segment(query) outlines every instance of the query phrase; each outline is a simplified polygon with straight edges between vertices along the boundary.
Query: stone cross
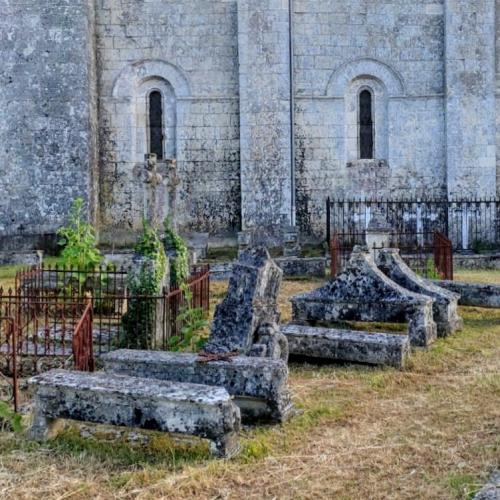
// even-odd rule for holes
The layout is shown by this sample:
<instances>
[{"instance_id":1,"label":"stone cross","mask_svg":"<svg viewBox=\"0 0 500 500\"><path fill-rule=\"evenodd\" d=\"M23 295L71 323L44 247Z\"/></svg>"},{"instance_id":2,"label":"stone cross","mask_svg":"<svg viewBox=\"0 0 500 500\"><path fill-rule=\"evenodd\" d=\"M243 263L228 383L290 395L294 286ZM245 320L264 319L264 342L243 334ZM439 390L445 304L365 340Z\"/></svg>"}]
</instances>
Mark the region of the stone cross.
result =
<instances>
[{"instance_id":1,"label":"stone cross","mask_svg":"<svg viewBox=\"0 0 500 500\"><path fill-rule=\"evenodd\" d=\"M145 172L144 181L146 185L146 189L144 191L144 218L149 221L154 228L160 228L161 220L158 191L163 182L163 177L158 171L157 154L147 154L145 157Z\"/></svg>"},{"instance_id":2,"label":"stone cross","mask_svg":"<svg viewBox=\"0 0 500 500\"><path fill-rule=\"evenodd\" d=\"M181 181L178 175L177 164L176 159L172 159L170 162L168 177L169 204L169 211L172 221L173 226L175 229L175 225L176 217L175 218L176 211L177 189Z\"/></svg>"}]
</instances>

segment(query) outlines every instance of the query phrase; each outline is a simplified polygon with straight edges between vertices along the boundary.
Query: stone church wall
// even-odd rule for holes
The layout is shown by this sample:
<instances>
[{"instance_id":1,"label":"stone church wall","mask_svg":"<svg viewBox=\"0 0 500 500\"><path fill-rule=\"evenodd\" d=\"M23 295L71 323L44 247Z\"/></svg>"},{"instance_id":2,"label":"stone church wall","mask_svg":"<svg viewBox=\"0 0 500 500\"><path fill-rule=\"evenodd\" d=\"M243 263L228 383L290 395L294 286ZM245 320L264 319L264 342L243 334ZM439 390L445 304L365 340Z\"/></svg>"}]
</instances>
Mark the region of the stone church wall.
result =
<instances>
[{"instance_id":1,"label":"stone church wall","mask_svg":"<svg viewBox=\"0 0 500 500\"><path fill-rule=\"evenodd\" d=\"M93 14L92 3L85 0L0 0L0 247L7 248L8 241L15 241L17 247L38 245L39 235L55 232L65 219L73 200L78 196L84 197L92 208L96 205L94 201L96 177L93 171L95 163L95 108L93 44Z\"/></svg>"},{"instance_id":2,"label":"stone church wall","mask_svg":"<svg viewBox=\"0 0 500 500\"><path fill-rule=\"evenodd\" d=\"M140 177L146 145L139 135L145 134L145 100L141 95L132 106L134 88L122 91L120 80L131 80L131 86L147 85L148 79L156 78L173 86L177 119L175 147L168 159L176 158L179 178L176 212L178 224L182 230L208 231L214 235L234 234L240 227L241 198L240 193L238 34L237 29L237 6L235 1L209 0L153 0L146 2L125 2L117 0L103 0L97 10L100 111L101 159L101 203L104 240L126 244L131 229L139 229L144 211L144 186Z\"/></svg>"},{"instance_id":3,"label":"stone church wall","mask_svg":"<svg viewBox=\"0 0 500 500\"><path fill-rule=\"evenodd\" d=\"M444 95L444 1L421 0L416 2L407 0L385 1L345 0L323 2L300 0L295 3L295 53L297 181L297 218L303 232L322 236L324 229L325 201L328 196L349 197L397 197L446 194ZM357 123L356 100L359 90L366 87L373 89L379 103L375 105L375 142L380 144L375 149L376 162L357 161Z\"/></svg>"},{"instance_id":4,"label":"stone church wall","mask_svg":"<svg viewBox=\"0 0 500 500\"><path fill-rule=\"evenodd\" d=\"M291 100L289 0L0 0L0 250L9 242L38 245L31 235L54 233L63 222L76 195L85 197L104 244L131 245L148 206L143 157L148 152L147 103L151 91L161 91L165 101L165 155L158 167L165 181L158 189L164 216L174 213L181 231L205 231L217 238L234 237L240 229L258 228L273 239L283 226L293 222L293 204L302 237L319 239L324 236L326 197L491 196L500 194L500 0L293 0L293 74L295 94ZM370 89L374 119L374 159L359 160L359 94ZM290 138L294 114L295 142ZM295 148L295 178L292 163L293 144Z\"/></svg>"}]
</instances>

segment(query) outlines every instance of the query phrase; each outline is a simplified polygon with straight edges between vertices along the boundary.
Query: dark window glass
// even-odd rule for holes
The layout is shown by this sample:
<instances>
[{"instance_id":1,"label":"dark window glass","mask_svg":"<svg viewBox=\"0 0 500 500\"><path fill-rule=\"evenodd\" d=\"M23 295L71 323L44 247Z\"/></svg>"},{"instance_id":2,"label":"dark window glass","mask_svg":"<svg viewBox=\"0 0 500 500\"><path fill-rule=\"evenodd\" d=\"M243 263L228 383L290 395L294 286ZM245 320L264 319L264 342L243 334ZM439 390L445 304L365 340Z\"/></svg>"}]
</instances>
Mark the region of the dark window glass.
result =
<instances>
[{"instance_id":1,"label":"dark window glass","mask_svg":"<svg viewBox=\"0 0 500 500\"><path fill-rule=\"evenodd\" d=\"M360 138L360 159L373 159L374 139L373 119L372 112L372 96L371 92L367 90L363 90L360 94L359 110Z\"/></svg>"},{"instance_id":2,"label":"dark window glass","mask_svg":"<svg viewBox=\"0 0 500 500\"><path fill-rule=\"evenodd\" d=\"M149 142L151 154L156 154L158 159L163 159L163 142L164 138L163 131L163 110L162 97L161 93L157 91L152 91L149 96L149 130L150 138Z\"/></svg>"}]
</instances>

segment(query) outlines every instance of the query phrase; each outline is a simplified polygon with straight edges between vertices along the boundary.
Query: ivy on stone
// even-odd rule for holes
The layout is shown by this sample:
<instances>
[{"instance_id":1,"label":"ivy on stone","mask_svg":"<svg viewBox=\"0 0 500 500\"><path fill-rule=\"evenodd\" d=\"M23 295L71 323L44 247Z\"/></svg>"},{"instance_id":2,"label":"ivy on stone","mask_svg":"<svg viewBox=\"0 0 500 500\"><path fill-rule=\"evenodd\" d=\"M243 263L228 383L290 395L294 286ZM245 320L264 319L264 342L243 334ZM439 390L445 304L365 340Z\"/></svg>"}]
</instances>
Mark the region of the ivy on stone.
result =
<instances>
[{"instance_id":1,"label":"ivy on stone","mask_svg":"<svg viewBox=\"0 0 500 500\"><path fill-rule=\"evenodd\" d=\"M120 346L135 349L150 349L153 345L157 319L156 315L157 297L161 295L164 277L167 269L167 259L163 245L157 231L147 221L143 222L143 232L135 248L137 256L136 262L140 268L130 271L127 282L130 298L128 309L122 320L123 331L120 341Z\"/></svg>"},{"instance_id":2,"label":"ivy on stone","mask_svg":"<svg viewBox=\"0 0 500 500\"><path fill-rule=\"evenodd\" d=\"M165 249L170 258L170 262L171 282L172 286L180 286L185 283L189 275L189 253L188 248L184 240L174 229L171 218L167 217L164 222L165 235L164 240Z\"/></svg>"},{"instance_id":3,"label":"ivy on stone","mask_svg":"<svg viewBox=\"0 0 500 500\"><path fill-rule=\"evenodd\" d=\"M133 284L139 289L143 288L149 291L153 293L157 293L161 292L162 281L167 268L167 258L164 247L157 231L147 220L143 220L143 232L134 249L136 254L151 259L154 263L154 272L152 276L146 273L140 283Z\"/></svg>"}]
</instances>

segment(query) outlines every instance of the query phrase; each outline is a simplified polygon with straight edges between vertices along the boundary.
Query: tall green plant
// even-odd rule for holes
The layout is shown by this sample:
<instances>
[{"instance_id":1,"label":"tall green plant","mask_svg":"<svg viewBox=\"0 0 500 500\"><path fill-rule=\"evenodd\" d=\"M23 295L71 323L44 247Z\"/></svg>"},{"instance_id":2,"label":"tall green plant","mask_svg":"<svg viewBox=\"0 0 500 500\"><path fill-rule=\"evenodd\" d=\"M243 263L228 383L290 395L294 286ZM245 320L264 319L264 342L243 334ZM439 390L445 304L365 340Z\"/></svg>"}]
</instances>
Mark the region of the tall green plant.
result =
<instances>
[{"instance_id":1,"label":"tall green plant","mask_svg":"<svg viewBox=\"0 0 500 500\"><path fill-rule=\"evenodd\" d=\"M103 258L97 247L97 240L95 231L91 224L87 222L85 215L84 200L78 197L73 204L70 213L68 226L60 228L58 232L59 239L59 245L63 247L59 261L63 266L76 268L82 271L89 272L101 263ZM84 281L86 276L80 277Z\"/></svg>"},{"instance_id":2,"label":"tall green plant","mask_svg":"<svg viewBox=\"0 0 500 500\"><path fill-rule=\"evenodd\" d=\"M208 333L207 328L209 323L205 317L204 312L202 308L196 308L192 307L193 299L193 294L187 284L183 284L181 288L185 298L185 304L181 309L179 316L177 318L183 325L179 336L175 336L170 339L168 345L170 350L176 352L182 351L199 352L204 346L208 339Z\"/></svg>"},{"instance_id":3,"label":"tall green plant","mask_svg":"<svg viewBox=\"0 0 500 500\"><path fill-rule=\"evenodd\" d=\"M189 274L189 253L188 248L184 240L174 229L171 218L167 217L164 222L165 236L165 247L168 253L172 252L173 255L170 262L171 282L173 285L180 286L187 281Z\"/></svg>"}]
</instances>

